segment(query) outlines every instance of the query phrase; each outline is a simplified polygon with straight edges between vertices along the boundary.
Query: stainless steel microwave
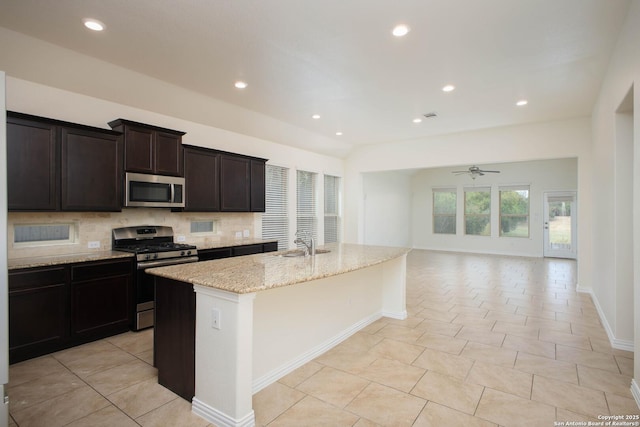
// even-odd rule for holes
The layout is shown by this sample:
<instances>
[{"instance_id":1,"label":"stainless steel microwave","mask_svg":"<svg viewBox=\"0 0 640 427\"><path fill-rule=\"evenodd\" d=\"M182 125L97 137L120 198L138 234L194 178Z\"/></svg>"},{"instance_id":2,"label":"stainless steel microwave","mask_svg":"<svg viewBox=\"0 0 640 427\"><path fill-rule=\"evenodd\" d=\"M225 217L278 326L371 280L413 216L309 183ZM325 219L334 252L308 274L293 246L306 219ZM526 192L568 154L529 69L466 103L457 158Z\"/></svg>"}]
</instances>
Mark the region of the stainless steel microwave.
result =
<instances>
[{"instance_id":1,"label":"stainless steel microwave","mask_svg":"<svg viewBox=\"0 0 640 427\"><path fill-rule=\"evenodd\" d=\"M125 207L168 207L172 208L185 206L185 196L184 192L185 184L185 178L180 177L133 173L126 172L125 177Z\"/></svg>"}]
</instances>

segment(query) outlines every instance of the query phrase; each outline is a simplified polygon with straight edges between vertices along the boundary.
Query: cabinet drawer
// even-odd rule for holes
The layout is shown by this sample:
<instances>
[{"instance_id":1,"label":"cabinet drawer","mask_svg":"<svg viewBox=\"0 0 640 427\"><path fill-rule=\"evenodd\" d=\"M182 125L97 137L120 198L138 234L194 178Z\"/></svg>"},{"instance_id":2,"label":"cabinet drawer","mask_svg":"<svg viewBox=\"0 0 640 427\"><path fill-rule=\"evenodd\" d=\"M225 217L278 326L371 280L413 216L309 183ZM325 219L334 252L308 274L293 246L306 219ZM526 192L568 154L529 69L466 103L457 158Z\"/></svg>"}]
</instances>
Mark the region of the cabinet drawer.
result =
<instances>
[{"instance_id":1,"label":"cabinet drawer","mask_svg":"<svg viewBox=\"0 0 640 427\"><path fill-rule=\"evenodd\" d=\"M269 242L263 244L264 250L264 252L273 252L278 250L278 242Z\"/></svg>"},{"instance_id":2,"label":"cabinet drawer","mask_svg":"<svg viewBox=\"0 0 640 427\"><path fill-rule=\"evenodd\" d=\"M210 249L202 250L198 252L198 256L200 261L205 261L217 259L227 258L232 256L232 252L231 248L221 248L217 249Z\"/></svg>"},{"instance_id":3,"label":"cabinet drawer","mask_svg":"<svg viewBox=\"0 0 640 427\"><path fill-rule=\"evenodd\" d=\"M99 262L79 265L71 267L71 281L75 282L100 278L120 276L132 274L133 265L131 259L120 261Z\"/></svg>"},{"instance_id":4,"label":"cabinet drawer","mask_svg":"<svg viewBox=\"0 0 640 427\"><path fill-rule=\"evenodd\" d=\"M233 247L233 256L239 256L255 254L261 253L263 252L263 248L262 244L257 244L253 245L248 245Z\"/></svg>"},{"instance_id":5,"label":"cabinet drawer","mask_svg":"<svg viewBox=\"0 0 640 427\"><path fill-rule=\"evenodd\" d=\"M31 269L20 271L11 271L9 274L9 290L11 291L21 289L47 286L51 285L64 284L66 281L66 267L56 267L54 268Z\"/></svg>"}]
</instances>

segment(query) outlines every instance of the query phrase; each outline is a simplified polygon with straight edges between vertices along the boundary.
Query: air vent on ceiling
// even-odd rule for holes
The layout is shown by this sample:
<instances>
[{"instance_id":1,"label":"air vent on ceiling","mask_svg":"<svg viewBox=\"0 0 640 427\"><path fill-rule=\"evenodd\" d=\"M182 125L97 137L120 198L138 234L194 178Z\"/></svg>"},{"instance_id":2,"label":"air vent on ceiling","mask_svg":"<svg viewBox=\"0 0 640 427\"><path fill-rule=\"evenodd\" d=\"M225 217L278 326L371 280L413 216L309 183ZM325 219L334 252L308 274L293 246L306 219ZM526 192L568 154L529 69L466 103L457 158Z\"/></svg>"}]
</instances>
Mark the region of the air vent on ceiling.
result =
<instances>
[{"instance_id":1,"label":"air vent on ceiling","mask_svg":"<svg viewBox=\"0 0 640 427\"><path fill-rule=\"evenodd\" d=\"M435 118L437 117L437 113L435 112L428 112L430 113L425 113L423 116L428 119L431 118Z\"/></svg>"}]
</instances>

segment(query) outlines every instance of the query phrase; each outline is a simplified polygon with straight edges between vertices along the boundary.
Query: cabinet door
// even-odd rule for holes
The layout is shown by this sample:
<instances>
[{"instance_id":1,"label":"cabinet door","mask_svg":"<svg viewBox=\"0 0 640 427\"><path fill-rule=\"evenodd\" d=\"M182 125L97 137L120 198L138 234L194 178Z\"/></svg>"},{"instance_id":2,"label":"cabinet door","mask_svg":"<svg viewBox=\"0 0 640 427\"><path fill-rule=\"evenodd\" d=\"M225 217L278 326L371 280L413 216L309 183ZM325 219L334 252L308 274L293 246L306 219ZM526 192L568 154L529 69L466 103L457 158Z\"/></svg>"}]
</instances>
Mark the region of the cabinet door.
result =
<instances>
[{"instance_id":1,"label":"cabinet door","mask_svg":"<svg viewBox=\"0 0 640 427\"><path fill-rule=\"evenodd\" d=\"M155 169L154 173L165 175L183 176L183 152L181 142L181 136L164 132L157 131L155 137L155 145L154 149L155 155Z\"/></svg>"},{"instance_id":2,"label":"cabinet door","mask_svg":"<svg viewBox=\"0 0 640 427\"><path fill-rule=\"evenodd\" d=\"M248 212L250 209L250 160L246 158L223 154L220 159L221 211L238 212Z\"/></svg>"},{"instance_id":3,"label":"cabinet door","mask_svg":"<svg viewBox=\"0 0 640 427\"><path fill-rule=\"evenodd\" d=\"M125 143L124 156L124 168L126 171L143 173L154 173L154 133L151 129L138 128L127 125L123 127L124 129L124 139ZM121 130L121 128L113 128L117 130Z\"/></svg>"},{"instance_id":4,"label":"cabinet door","mask_svg":"<svg viewBox=\"0 0 640 427\"><path fill-rule=\"evenodd\" d=\"M211 151L188 148L184 148L185 195L185 211L220 211L219 163L219 154Z\"/></svg>"},{"instance_id":5,"label":"cabinet door","mask_svg":"<svg viewBox=\"0 0 640 427\"><path fill-rule=\"evenodd\" d=\"M66 345L69 335L69 301L65 267L54 268L32 269L9 273L9 353L10 363L14 363L61 349Z\"/></svg>"},{"instance_id":6,"label":"cabinet door","mask_svg":"<svg viewBox=\"0 0 640 427\"><path fill-rule=\"evenodd\" d=\"M73 266L71 270L71 293L72 305L71 328L72 338L96 338L128 330L131 322L133 310L132 295L133 264L129 261L99 262Z\"/></svg>"},{"instance_id":7,"label":"cabinet door","mask_svg":"<svg viewBox=\"0 0 640 427\"><path fill-rule=\"evenodd\" d=\"M52 124L16 118L8 116L7 121L7 160L8 210L59 210L58 183L59 165L58 158L58 144L56 136L57 127Z\"/></svg>"},{"instance_id":8,"label":"cabinet door","mask_svg":"<svg viewBox=\"0 0 640 427\"><path fill-rule=\"evenodd\" d=\"M253 212L265 212L265 194L266 190L265 175L265 161L251 160L251 185L250 189L251 195L251 203L250 210Z\"/></svg>"},{"instance_id":9,"label":"cabinet door","mask_svg":"<svg viewBox=\"0 0 640 427\"><path fill-rule=\"evenodd\" d=\"M63 128L61 134L61 153L62 159L61 182L61 210L80 211L120 211L122 202L122 166L121 162L122 148L119 136L109 133L104 133L82 129Z\"/></svg>"}]
</instances>

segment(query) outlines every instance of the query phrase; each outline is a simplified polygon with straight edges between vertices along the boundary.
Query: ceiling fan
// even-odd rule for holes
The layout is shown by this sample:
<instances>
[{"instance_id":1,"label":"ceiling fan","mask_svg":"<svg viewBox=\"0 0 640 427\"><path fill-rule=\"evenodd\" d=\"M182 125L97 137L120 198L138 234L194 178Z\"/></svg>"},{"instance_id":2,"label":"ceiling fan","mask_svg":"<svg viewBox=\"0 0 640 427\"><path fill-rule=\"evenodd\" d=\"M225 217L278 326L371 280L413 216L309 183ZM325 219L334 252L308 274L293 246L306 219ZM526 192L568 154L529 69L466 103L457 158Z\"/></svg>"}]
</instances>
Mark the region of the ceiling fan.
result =
<instances>
[{"instance_id":1,"label":"ceiling fan","mask_svg":"<svg viewBox=\"0 0 640 427\"><path fill-rule=\"evenodd\" d=\"M487 173L500 173L500 171L488 170L483 170L479 168L480 167L474 165L474 166L469 167L468 170L458 171L452 171L452 173L456 175L467 174L473 179L474 179L478 176L483 176Z\"/></svg>"}]
</instances>

